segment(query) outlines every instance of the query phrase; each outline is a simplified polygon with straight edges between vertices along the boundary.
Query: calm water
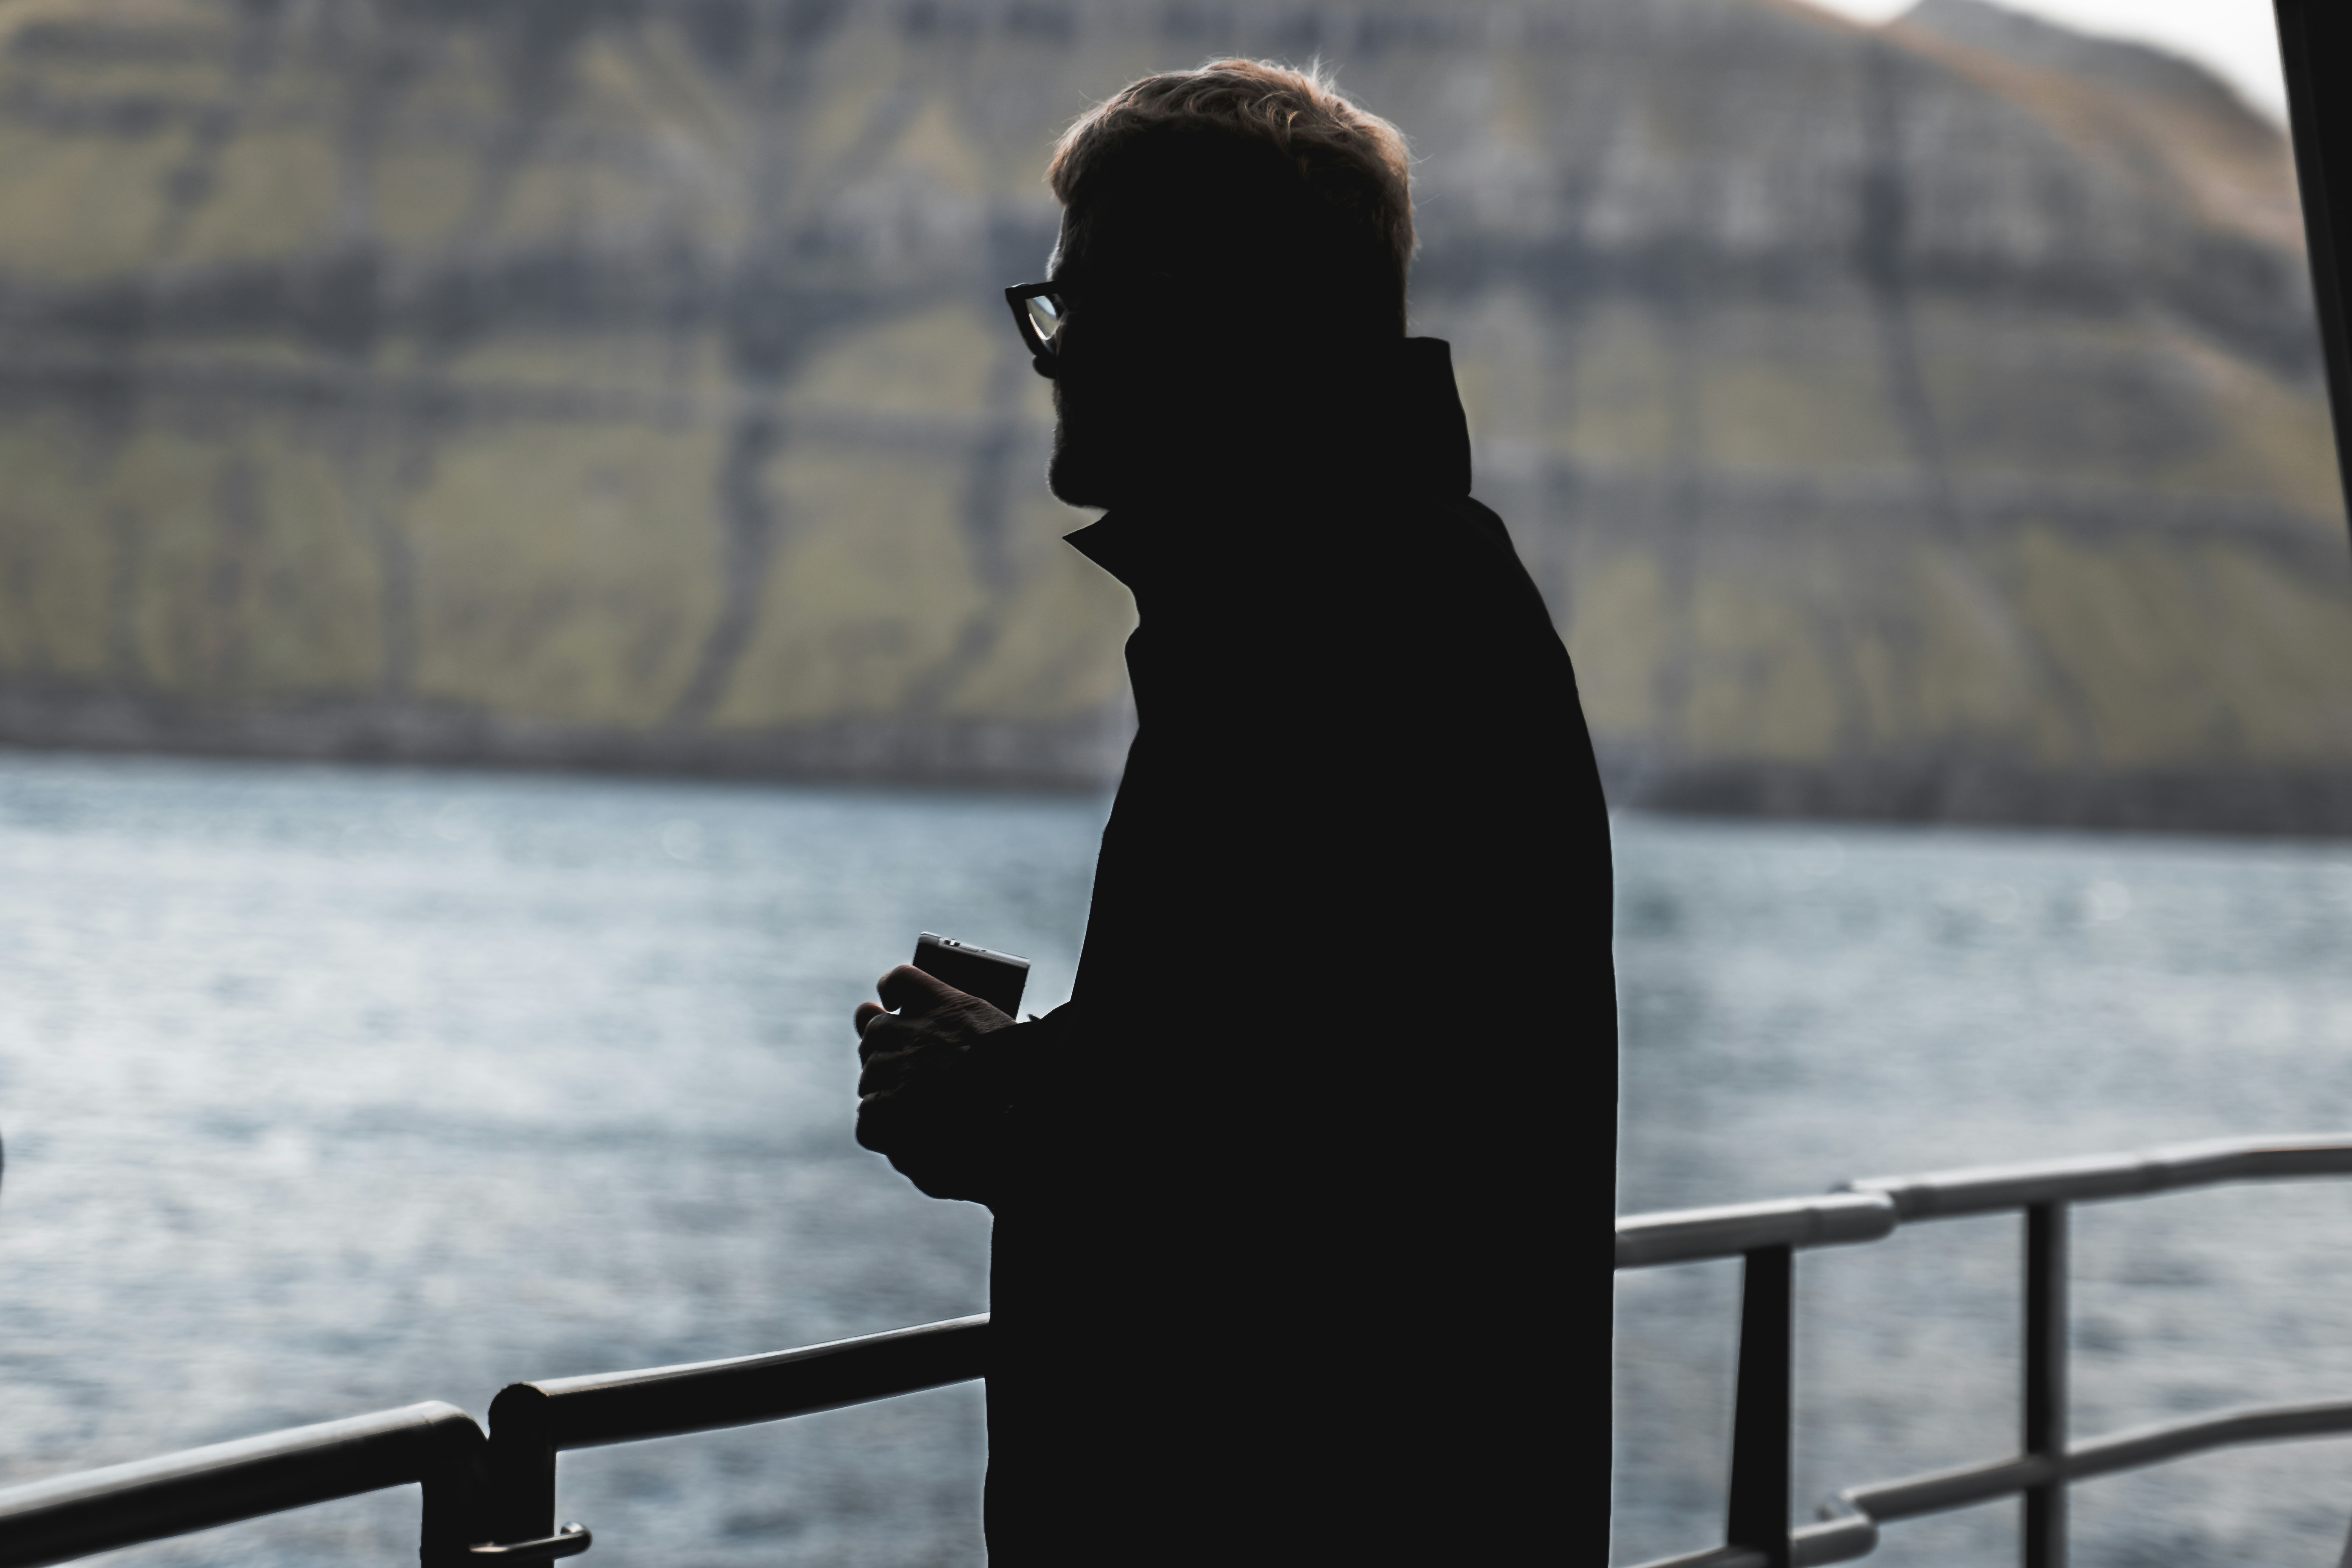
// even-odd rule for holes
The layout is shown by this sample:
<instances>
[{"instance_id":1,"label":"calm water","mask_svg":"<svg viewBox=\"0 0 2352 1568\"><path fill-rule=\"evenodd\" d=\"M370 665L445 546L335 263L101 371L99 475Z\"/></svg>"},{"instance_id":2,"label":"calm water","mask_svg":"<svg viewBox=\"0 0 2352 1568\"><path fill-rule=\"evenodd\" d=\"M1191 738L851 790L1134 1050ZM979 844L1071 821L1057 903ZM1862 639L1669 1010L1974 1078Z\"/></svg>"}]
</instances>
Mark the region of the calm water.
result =
<instances>
[{"instance_id":1,"label":"calm water","mask_svg":"<svg viewBox=\"0 0 2352 1568\"><path fill-rule=\"evenodd\" d=\"M503 1382L747 1352L940 1318L984 1305L985 1215L921 1199L852 1143L848 1011L926 926L1033 955L1036 1005L1067 991L1101 802L0 755L0 1307L8 1417L0 1426L0 1479L26 1479L434 1396L480 1413ZM1626 1209L1819 1191L1843 1177L2220 1135L2352 1127L2352 847L1622 821L1620 825ZM2087 1210L2077 1222L2075 1421L2082 1433L2233 1403L2352 1393L2352 1183L2208 1193ZM761 1428L566 1456L562 1510L593 1524L604 1564L975 1564L981 1405L968 1387ZM1805 1260L1801 1494L2005 1451L2013 1426L2015 1223L1969 1220ZM1735 1271L1715 1264L1630 1276L1620 1289L1620 1562L1715 1540L1727 1425ZM2080 1563L2332 1565L2352 1512L2352 1447L2319 1443L2203 1458L2077 1490ZM415 1498L387 1493L117 1554L123 1563L261 1565L414 1561ZM2013 1559L1999 1509L1892 1529L1874 1563L1951 1566ZM1433 1008L1432 1090L1479 1069Z\"/></svg>"}]
</instances>

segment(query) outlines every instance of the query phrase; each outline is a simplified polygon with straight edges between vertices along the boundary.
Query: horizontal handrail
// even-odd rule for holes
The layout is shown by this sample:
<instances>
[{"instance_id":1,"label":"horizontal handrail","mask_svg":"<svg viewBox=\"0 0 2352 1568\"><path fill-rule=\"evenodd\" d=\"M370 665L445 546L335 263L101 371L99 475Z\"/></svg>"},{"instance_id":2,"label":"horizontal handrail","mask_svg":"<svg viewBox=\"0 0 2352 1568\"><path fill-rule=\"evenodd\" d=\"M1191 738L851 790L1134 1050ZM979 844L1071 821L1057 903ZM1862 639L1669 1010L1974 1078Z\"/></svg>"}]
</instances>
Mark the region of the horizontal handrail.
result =
<instances>
[{"instance_id":1,"label":"horizontal handrail","mask_svg":"<svg viewBox=\"0 0 2352 1568\"><path fill-rule=\"evenodd\" d=\"M2215 1448L2261 1442L2352 1435L2352 1400L2285 1405L2234 1407L2208 1416L2130 1429L2069 1447L2066 1472L2074 1480L2120 1471Z\"/></svg>"},{"instance_id":2,"label":"horizontal handrail","mask_svg":"<svg viewBox=\"0 0 2352 1568\"><path fill-rule=\"evenodd\" d=\"M2205 1416L2141 1426L2070 1446L2063 1466L2048 1458L2018 1458L1846 1489L1839 1495L1847 1506L1881 1522L1965 1507L2007 1496L2053 1479L2077 1480L2137 1468L2216 1448L2257 1442L2352 1435L2352 1400L2286 1405L2237 1407Z\"/></svg>"},{"instance_id":3,"label":"horizontal handrail","mask_svg":"<svg viewBox=\"0 0 2352 1568\"><path fill-rule=\"evenodd\" d=\"M511 1384L491 1405L491 1432L501 1445L522 1430L525 1440L557 1449L569 1449L771 1421L925 1390L984 1375L988 1315L982 1314L798 1349L697 1363Z\"/></svg>"},{"instance_id":4,"label":"horizontal handrail","mask_svg":"<svg viewBox=\"0 0 2352 1568\"><path fill-rule=\"evenodd\" d=\"M1758 1548L1724 1545L1665 1559L1654 1559L1640 1568L1770 1568L1770 1559L1768 1553Z\"/></svg>"},{"instance_id":5,"label":"horizontal handrail","mask_svg":"<svg viewBox=\"0 0 2352 1568\"><path fill-rule=\"evenodd\" d=\"M1615 1229L1615 1268L1622 1269L1734 1257L1765 1247L1785 1246L1800 1249L1873 1241L1891 1234L1901 1219L1894 1201L1883 1194L1838 1193L1823 1196L1654 1213L1620 1218Z\"/></svg>"},{"instance_id":6,"label":"horizontal handrail","mask_svg":"<svg viewBox=\"0 0 2352 1568\"><path fill-rule=\"evenodd\" d=\"M1868 1555L1880 1542L1876 1524L1867 1518L1856 1516L1791 1531L1790 1568L1845 1562ZM1640 1568L1770 1568L1770 1554L1756 1547L1722 1545L1667 1559L1654 1560Z\"/></svg>"},{"instance_id":7,"label":"horizontal handrail","mask_svg":"<svg viewBox=\"0 0 2352 1568\"><path fill-rule=\"evenodd\" d=\"M2045 1457L2018 1457L1843 1489L1839 1499L1857 1511L1881 1523L1958 1509L2020 1493L2059 1478L2063 1472L2056 1459Z\"/></svg>"},{"instance_id":8,"label":"horizontal handrail","mask_svg":"<svg viewBox=\"0 0 2352 1568\"><path fill-rule=\"evenodd\" d=\"M463 1541L478 1489L485 1437L472 1418L454 1405L436 1401L250 1437L0 1489L0 1568L35 1568L266 1514L410 1483L425 1483L425 1542L446 1549Z\"/></svg>"},{"instance_id":9,"label":"horizontal handrail","mask_svg":"<svg viewBox=\"0 0 2352 1568\"><path fill-rule=\"evenodd\" d=\"M511 1384L493 1402L490 1441L465 1413L440 1401L271 1434L0 1490L0 1568L30 1568L391 1486L424 1483L425 1555L541 1557L584 1547L584 1531L477 1544L500 1476L551 1493L554 1451L775 1420L922 1391L985 1374L988 1318L983 1314L808 1347L706 1363ZM1875 1241L1912 1221L2126 1196L2237 1181L2352 1174L2352 1135L2187 1143L2133 1154L1985 1167L1853 1182L1825 1196L1630 1215L1616 1223L1615 1267L1628 1268ZM1830 1563L1866 1555L1877 1542L1877 1524L2240 1443L2352 1433L2352 1402L2246 1409L2126 1432L2068 1447L2063 1464L2028 1457L1852 1489L1839 1496L1844 1516L1792 1532L1793 1563ZM1766 1553L1743 1544L1663 1561L1649 1568L1746 1568L1769 1563Z\"/></svg>"},{"instance_id":10,"label":"horizontal handrail","mask_svg":"<svg viewBox=\"0 0 2352 1568\"><path fill-rule=\"evenodd\" d=\"M1841 1184L1840 1192L1885 1194L1893 1201L1903 1222L2007 1211L2043 1203L2095 1201L2233 1182L2352 1174L2352 1135L2326 1134L2305 1138L2210 1141L2168 1146L2131 1153L1969 1168L1913 1175L1863 1179Z\"/></svg>"},{"instance_id":11,"label":"horizontal handrail","mask_svg":"<svg viewBox=\"0 0 2352 1568\"><path fill-rule=\"evenodd\" d=\"M2011 1210L2040 1203L2093 1201L2239 1181L2352 1174L2352 1136L2331 1134L2300 1139L2231 1140L2189 1143L2129 1153L1980 1167L1848 1182L1824 1197L1780 1200L1625 1216L1616 1225L1615 1266L1626 1269L1732 1257L1767 1246L1803 1248L1876 1241L1906 1222Z\"/></svg>"},{"instance_id":12,"label":"horizontal handrail","mask_svg":"<svg viewBox=\"0 0 2352 1568\"><path fill-rule=\"evenodd\" d=\"M1644 1564L1643 1568L1769 1568L1845 1562L1870 1554L1878 1544L1880 1523L2021 1495L2025 1561L2063 1561L2064 1491L2074 1481L2214 1448L2257 1441L2352 1434L2352 1402L2245 1409L2136 1429L2071 1446L2064 1437L2065 1215L2069 1205L2238 1182L2352 1174L2352 1134L2189 1142L2130 1153L1969 1168L1843 1183L1832 1197L1866 1201L1839 1208L1830 1200L1797 1200L1632 1216L1618 1222L1616 1260L1620 1268L1745 1255L1739 1385L1736 1405L1732 1486L1726 1544ZM2025 1389L2021 1453L1991 1462L1846 1489L1825 1507L1823 1522L1793 1531L1777 1501L1789 1485L1787 1271L1791 1252L1842 1242L1875 1240L1913 1221L2020 1211L2026 1216ZM1751 1389L1750 1354L1760 1358Z\"/></svg>"},{"instance_id":13,"label":"horizontal handrail","mask_svg":"<svg viewBox=\"0 0 2352 1568\"><path fill-rule=\"evenodd\" d=\"M1792 1568L1813 1568L1865 1557L1877 1546L1879 1524L2020 1495L2029 1488L2058 1479L2079 1480L2220 1448L2258 1442L2352 1435L2352 1401L2305 1405L2239 1407L2200 1417L2134 1428L2070 1447L2063 1467L2047 1458L2013 1458L1844 1489L1834 1501L1843 1517L1792 1531ZM1719 1546L1649 1563L1642 1568L1767 1568L1768 1555L1753 1547Z\"/></svg>"}]
</instances>

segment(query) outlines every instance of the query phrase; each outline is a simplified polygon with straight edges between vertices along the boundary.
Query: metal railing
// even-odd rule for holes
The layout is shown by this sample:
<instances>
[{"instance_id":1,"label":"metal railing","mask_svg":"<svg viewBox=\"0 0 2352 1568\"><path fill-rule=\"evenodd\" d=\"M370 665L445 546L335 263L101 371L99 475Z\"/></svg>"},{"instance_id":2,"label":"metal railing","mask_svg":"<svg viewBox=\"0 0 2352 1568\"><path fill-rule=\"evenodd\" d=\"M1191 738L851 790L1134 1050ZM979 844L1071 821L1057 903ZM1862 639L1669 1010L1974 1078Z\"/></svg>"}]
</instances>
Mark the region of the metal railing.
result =
<instances>
[{"instance_id":1,"label":"metal railing","mask_svg":"<svg viewBox=\"0 0 2352 1568\"><path fill-rule=\"evenodd\" d=\"M453 1405L431 1403L292 1429L27 1484L0 1491L0 1563L11 1568L37 1568L130 1545L396 1486L422 1483L421 1553L428 1563L461 1552L477 1540L485 1442L474 1420Z\"/></svg>"},{"instance_id":2,"label":"metal railing","mask_svg":"<svg viewBox=\"0 0 2352 1568\"><path fill-rule=\"evenodd\" d=\"M1645 1564L1643 1568L1792 1568L1860 1559L1875 1549L1882 1523L2023 1495L2025 1568L2063 1568L2066 1488L2074 1481L2239 1443L2352 1434L2352 1401L2234 1410L2069 1444L2065 1429L2066 1215L2069 1205L2230 1182L2352 1174L2352 1137L2204 1143L2126 1155L1863 1181L1822 1197L1631 1216L1616 1226L1618 1269L1742 1258L1744 1275L1726 1545ZM982 1315L780 1352L671 1367L511 1384L492 1402L488 1436L463 1411L438 1402L295 1429L0 1490L0 1568L31 1568L367 1491L422 1483L421 1557L427 1565L547 1561L587 1551L591 1532L555 1521L556 1456L560 1451L770 1421L909 1394L983 1375L989 1320ZM1882 1239L1907 1223L2007 1211L2024 1213L2025 1348L2021 1453L1985 1464L1845 1489L1824 1507L1824 1521L1794 1528L1790 1506L1794 1253Z\"/></svg>"},{"instance_id":3,"label":"metal railing","mask_svg":"<svg viewBox=\"0 0 2352 1568\"><path fill-rule=\"evenodd\" d=\"M293 1429L0 1490L0 1568L39 1568L112 1549L392 1487L423 1483L420 1557L425 1564L546 1562L587 1551L593 1535L578 1524L556 1525L554 1486L557 1451L767 1422L905 1394L982 1376L989 1319L980 1315L783 1352L677 1366L511 1384L493 1401L488 1438L465 1411L439 1402Z\"/></svg>"},{"instance_id":4,"label":"metal railing","mask_svg":"<svg viewBox=\"0 0 2352 1568\"><path fill-rule=\"evenodd\" d=\"M534 1541L555 1540L556 1455L560 1451L777 1420L930 1389L983 1375L988 1318L983 1314L803 1349L658 1369L515 1384L492 1402L488 1451L490 1500L486 1517L496 1539Z\"/></svg>"},{"instance_id":5,"label":"metal railing","mask_svg":"<svg viewBox=\"0 0 2352 1568\"><path fill-rule=\"evenodd\" d=\"M1633 1216L1618 1225L1616 1259L1619 1269L1741 1257L1744 1269L1726 1545L1642 1564L1642 1568L1791 1568L1851 1561L1874 1551L1881 1524L2021 1494L2023 1568L2064 1568L2067 1489L2071 1482L2223 1447L2259 1441L2352 1434L2352 1401L2239 1409L2070 1444L2066 1430L2066 1215L2071 1205L2235 1182L2352 1174L2352 1136L2222 1141L2126 1154L1858 1181L1826 1197ZM1845 1489L1822 1509L1826 1521L1796 1529L1791 1521L1791 1385L1794 1254L1799 1249L1880 1239L1904 1224L2012 1211L2023 1213L2023 1365L2020 1454L1984 1464Z\"/></svg>"}]
</instances>

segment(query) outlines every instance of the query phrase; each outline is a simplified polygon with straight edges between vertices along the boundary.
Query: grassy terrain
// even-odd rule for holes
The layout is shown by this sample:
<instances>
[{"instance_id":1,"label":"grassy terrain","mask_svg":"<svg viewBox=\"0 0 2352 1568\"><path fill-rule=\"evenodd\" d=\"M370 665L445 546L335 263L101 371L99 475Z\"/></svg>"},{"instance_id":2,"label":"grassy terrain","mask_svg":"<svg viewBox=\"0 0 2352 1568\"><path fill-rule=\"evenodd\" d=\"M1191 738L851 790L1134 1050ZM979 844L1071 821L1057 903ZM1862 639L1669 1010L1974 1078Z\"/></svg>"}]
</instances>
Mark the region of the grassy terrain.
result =
<instances>
[{"instance_id":1,"label":"grassy terrain","mask_svg":"<svg viewBox=\"0 0 2352 1568\"><path fill-rule=\"evenodd\" d=\"M1417 328L1454 342L1480 474L1559 614L1619 798L1706 807L2280 827L2352 826L2327 782L2352 762L2352 590L2285 148L2275 130L2188 68L2130 49L2019 41L1963 0L1874 33L1777 0L1564 0L1538 8L1354 6L1226 17L1148 6L725 4L247 6L224 0L13 0L0 27L0 735L23 741L946 777L1080 780L1116 764L1126 595L1057 541L1083 521L1043 494L1047 407L993 293L1042 269L1055 216L1038 173L1058 126L1129 76L1226 51L1324 59L1415 138L1424 249L1414 284Z\"/></svg>"}]
</instances>

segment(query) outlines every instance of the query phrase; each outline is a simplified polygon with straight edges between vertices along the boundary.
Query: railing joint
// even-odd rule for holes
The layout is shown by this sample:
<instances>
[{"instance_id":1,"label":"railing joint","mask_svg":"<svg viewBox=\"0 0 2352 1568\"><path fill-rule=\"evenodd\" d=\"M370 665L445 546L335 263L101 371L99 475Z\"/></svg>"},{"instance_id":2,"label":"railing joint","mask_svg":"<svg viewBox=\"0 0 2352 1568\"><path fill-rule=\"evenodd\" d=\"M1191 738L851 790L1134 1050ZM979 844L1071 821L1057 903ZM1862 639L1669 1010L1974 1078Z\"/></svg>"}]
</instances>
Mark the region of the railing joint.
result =
<instances>
[{"instance_id":1,"label":"railing joint","mask_svg":"<svg viewBox=\"0 0 2352 1568\"><path fill-rule=\"evenodd\" d=\"M462 1555L466 1561L494 1561L503 1563L530 1563L549 1561L584 1553L593 1544L593 1532L578 1522L567 1522L552 1534L530 1540L503 1542L485 1542L468 1545Z\"/></svg>"}]
</instances>

